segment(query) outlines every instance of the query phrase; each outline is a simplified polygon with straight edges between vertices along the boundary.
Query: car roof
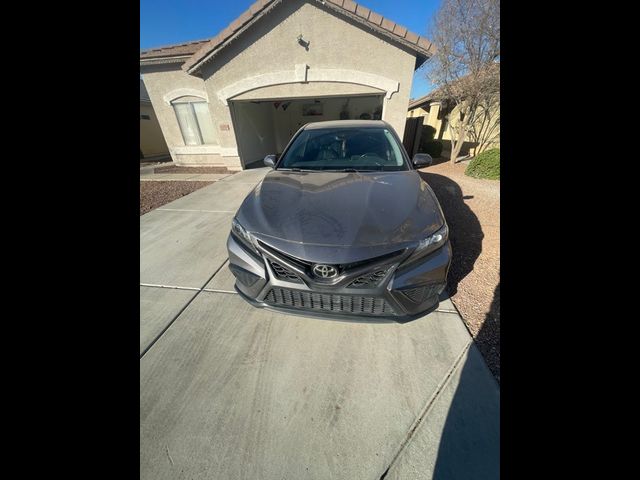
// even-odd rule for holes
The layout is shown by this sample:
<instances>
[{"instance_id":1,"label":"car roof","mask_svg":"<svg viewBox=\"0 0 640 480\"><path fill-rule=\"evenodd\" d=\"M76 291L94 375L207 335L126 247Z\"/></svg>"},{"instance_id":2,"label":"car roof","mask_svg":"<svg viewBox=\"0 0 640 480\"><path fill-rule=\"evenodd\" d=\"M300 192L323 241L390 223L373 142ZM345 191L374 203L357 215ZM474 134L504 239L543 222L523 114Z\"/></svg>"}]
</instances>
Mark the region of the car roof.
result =
<instances>
[{"instance_id":1,"label":"car roof","mask_svg":"<svg viewBox=\"0 0 640 480\"><path fill-rule=\"evenodd\" d=\"M359 128L382 127L390 128L387 122L380 120L335 120L331 121L313 122L305 125L303 129L308 130L322 129L351 128L357 127Z\"/></svg>"}]
</instances>

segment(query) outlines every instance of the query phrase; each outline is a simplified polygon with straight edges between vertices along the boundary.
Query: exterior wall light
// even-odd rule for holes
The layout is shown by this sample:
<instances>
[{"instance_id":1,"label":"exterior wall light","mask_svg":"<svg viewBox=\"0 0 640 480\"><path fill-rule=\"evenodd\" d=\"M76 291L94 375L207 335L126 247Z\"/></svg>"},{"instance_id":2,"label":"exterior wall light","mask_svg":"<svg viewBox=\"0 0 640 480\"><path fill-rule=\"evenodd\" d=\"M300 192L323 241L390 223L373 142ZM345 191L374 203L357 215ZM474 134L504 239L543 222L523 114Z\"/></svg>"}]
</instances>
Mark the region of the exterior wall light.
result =
<instances>
[{"instance_id":1,"label":"exterior wall light","mask_svg":"<svg viewBox=\"0 0 640 480\"><path fill-rule=\"evenodd\" d=\"M310 41L305 41L302 34L300 34L297 38L298 43L305 48L306 51L310 51L309 50Z\"/></svg>"}]
</instances>

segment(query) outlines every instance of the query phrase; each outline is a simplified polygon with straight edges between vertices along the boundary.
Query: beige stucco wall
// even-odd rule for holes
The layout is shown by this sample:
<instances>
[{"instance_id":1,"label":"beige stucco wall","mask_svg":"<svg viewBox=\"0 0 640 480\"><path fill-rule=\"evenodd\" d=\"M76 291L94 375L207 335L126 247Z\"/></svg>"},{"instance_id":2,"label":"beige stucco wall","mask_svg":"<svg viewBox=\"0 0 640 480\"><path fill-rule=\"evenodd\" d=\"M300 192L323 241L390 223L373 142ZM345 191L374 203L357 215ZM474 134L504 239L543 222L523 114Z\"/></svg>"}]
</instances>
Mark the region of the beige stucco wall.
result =
<instances>
[{"instance_id":1,"label":"beige stucco wall","mask_svg":"<svg viewBox=\"0 0 640 480\"><path fill-rule=\"evenodd\" d=\"M204 146L186 146L173 108L169 101L173 96L188 93L190 97L198 93L207 100L207 94L202 79L185 73L178 64L141 67L144 83L155 110L164 137L174 162L181 164L211 164L233 166L239 166L239 159L235 148L222 150L219 145L219 140L215 144ZM207 152L203 153L203 147L207 147Z\"/></svg>"},{"instance_id":2,"label":"beige stucco wall","mask_svg":"<svg viewBox=\"0 0 640 480\"><path fill-rule=\"evenodd\" d=\"M145 157L166 154L169 152L158 121L151 104L140 102L140 116L145 115L149 116L149 120L140 118L140 147Z\"/></svg>"},{"instance_id":3,"label":"beige stucco wall","mask_svg":"<svg viewBox=\"0 0 640 480\"><path fill-rule=\"evenodd\" d=\"M432 102L429 106L429 111L422 108L416 108L408 111L407 117L412 118L420 116L425 117L422 125L430 125L436 129L435 138L445 142L445 149L449 149L451 138L448 123L438 117L441 106L439 102ZM499 105L488 118L484 126L481 126L481 115L478 113L475 128L479 130L481 128L490 130L490 137L482 149L485 150L492 148L500 148L500 129L499 116L500 118ZM468 134L462 151L468 151L473 155L481 152L481 150L474 148L473 136ZM454 128L458 123L460 107L456 107L447 116L447 121L451 121Z\"/></svg>"},{"instance_id":4,"label":"beige stucco wall","mask_svg":"<svg viewBox=\"0 0 640 480\"><path fill-rule=\"evenodd\" d=\"M416 58L414 52L391 43L388 39L316 2L292 0L276 7L226 47L210 62L203 65L201 71L204 81L174 68L147 67L143 77L154 106L162 102L162 96L172 89L181 87L204 88L221 150L237 152L236 137L228 101L236 99L266 98L319 97L330 95L351 95L384 91L385 95L382 118L391 124L402 139ZM183 145L180 131L171 106L164 105L156 110L170 149L176 144ZM309 44L308 52L296 39L301 34ZM300 65L308 65L306 69L301 74Z\"/></svg>"},{"instance_id":5,"label":"beige stucco wall","mask_svg":"<svg viewBox=\"0 0 640 480\"><path fill-rule=\"evenodd\" d=\"M408 111L407 117L410 118L414 118L422 116L423 117L428 117L429 114L430 113L422 108L418 107Z\"/></svg>"},{"instance_id":6,"label":"beige stucco wall","mask_svg":"<svg viewBox=\"0 0 640 480\"><path fill-rule=\"evenodd\" d=\"M492 148L500 148L500 128L499 119L500 115L499 106L485 119L485 124L483 127L481 124L483 117L481 112L476 113L476 123L475 128L479 130L480 128L487 129L491 132L491 137L484 146L484 150ZM460 107L457 107L449 114L449 118L453 127L457 125L459 117L459 113ZM451 138L448 127L444 132L444 133L442 138L446 140L451 140ZM467 135L467 141L471 141L473 138L471 135ZM480 153L479 151L474 153Z\"/></svg>"}]
</instances>

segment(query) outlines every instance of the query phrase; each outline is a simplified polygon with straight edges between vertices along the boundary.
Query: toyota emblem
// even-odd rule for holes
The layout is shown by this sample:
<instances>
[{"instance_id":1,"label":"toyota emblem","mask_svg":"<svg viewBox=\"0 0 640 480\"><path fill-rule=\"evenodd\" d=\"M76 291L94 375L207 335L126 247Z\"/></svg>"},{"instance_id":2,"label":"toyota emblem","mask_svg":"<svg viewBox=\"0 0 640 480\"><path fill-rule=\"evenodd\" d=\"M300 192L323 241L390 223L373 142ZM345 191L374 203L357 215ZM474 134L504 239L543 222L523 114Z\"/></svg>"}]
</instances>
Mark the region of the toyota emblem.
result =
<instances>
[{"instance_id":1,"label":"toyota emblem","mask_svg":"<svg viewBox=\"0 0 640 480\"><path fill-rule=\"evenodd\" d=\"M330 265L318 264L313 267L313 271L315 275L321 278L332 278L338 275L338 270L334 267Z\"/></svg>"}]
</instances>

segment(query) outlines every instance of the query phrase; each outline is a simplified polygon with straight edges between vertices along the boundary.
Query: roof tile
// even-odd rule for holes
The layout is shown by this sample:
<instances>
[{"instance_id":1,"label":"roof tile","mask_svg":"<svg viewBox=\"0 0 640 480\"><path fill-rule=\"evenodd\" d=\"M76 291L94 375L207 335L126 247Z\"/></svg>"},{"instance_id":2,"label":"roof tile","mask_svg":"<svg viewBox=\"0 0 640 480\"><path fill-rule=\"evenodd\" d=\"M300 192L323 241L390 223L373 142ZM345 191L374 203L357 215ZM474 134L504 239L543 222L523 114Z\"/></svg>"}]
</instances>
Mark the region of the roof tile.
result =
<instances>
[{"instance_id":1,"label":"roof tile","mask_svg":"<svg viewBox=\"0 0 640 480\"><path fill-rule=\"evenodd\" d=\"M329 2L337 5L341 7L342 7L343 3L344 0L328 0Z\"/></svg>"},{"instance_id":2,"label":"roof tile","mask_svg":"<svg viewBox=\"0 0 640 480\"><path fill-rule=\"evenodd\" d=\"M366 19L368 18L371 11L367 8L363 6L358 4L356 10L356 14L361 17Z\"/></svg>"},{"instance_id":3,"label":"roof tile","mask_svg":"<svg viewBox=\"0 0 640 480\"><path fill-rule=\"evenodd\" d=\"M406 27L404 27L398 24L396 24L393 30L393 33L403 38L404 38L407 32L407 31Z\"/></svg>"},{"instance_id":4,"label":"roof tile","mask_svg":"<svg viewBox=\"0 0 640 480\"><path fill-rule=\"evenodd\" d=\"M368 20L371 22L377 25L380 25L383 19L383 17L379 14L372 11L371 10Z\"/></svg>"},{"instance_id":5,"label":"roof tile","mask_svg":"<svg viewBox=\"0 0 640 480\"><path fill-rule=\"evenodd\" d=\"M253 14L248 10L246 10L238 17L234 23L238 22L239 27L247 22L252 18L253 18Z\"/></svg>"},{"instance_id":6,"label":"roof tile","mask_svg":"<svg viewBox=\"0 0 640 480\"><path fill-rule=\"evenodd\" d=\"M431 46L431 42L425 38L421 36L418 41L417 45L425 49L425 50L429 50Z\"/></svg>"},{"instance_id":7,"label":"roof tile","mask_svg":"<svg viewBox=\"0 0 640 480\"><path fill-rule=\"evenodd\" d=\"M196 52L205 44L210 40L197 40L199 41L188 42L179 44L171 45L144 50L140 52L140 59L188 55L190 55Z\"/></svg>"},{"instance_id":8,"label":"roof tile","mask_svg":"<svg viewBox=\"0 0 640 480\"><path fill-rule=\"evenodd\" d=\"M383 18L381 26L385 29L391 32L393 32L393 30L395 26L395 22L392 21L386 18Z\"/></svg>"},{"instance_id":9,"label":"roof tile","mask_svg":"<svg viewBox=\"0 0 640 480\"><path fill-rule=\"evenodd\" d=\"M412 43L417 44L419 37L418 35L408 30L405 36L405 39Z\"/></svg>"},{"instance_id":10,"label":"roof tile","mask_svg":"<svg viewBox=\"0 0 640 480\"><path fill-rule=\"evenodd\" d=\"M230 37L235 31L234 27L233 29L234 22L226 27L221 33L221 38L224 39Z\"/></svg>"},{"instance_id":11,"label":"roof tile","mask_svg":"<svg viewBox=\"0 0 640 480\"><path fill-rule=\"evenodd\" d=\"M263 5L261 0L258 0L252 4L249 8L250 13L253 15L257 14L261 9L264 5Z\"/></svg>"},{"instance_id":12,"label":"roof tile","mask_svg":"<svg viewBox=\"0 0 640 480\"><path fill-rule=\"evenodd\" d=\"M357 5L358 7L357 3L352 0L344 0L342 7L343 8L350 12L355 13L356 11Z\"/></svg>"}]
</instances>

